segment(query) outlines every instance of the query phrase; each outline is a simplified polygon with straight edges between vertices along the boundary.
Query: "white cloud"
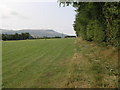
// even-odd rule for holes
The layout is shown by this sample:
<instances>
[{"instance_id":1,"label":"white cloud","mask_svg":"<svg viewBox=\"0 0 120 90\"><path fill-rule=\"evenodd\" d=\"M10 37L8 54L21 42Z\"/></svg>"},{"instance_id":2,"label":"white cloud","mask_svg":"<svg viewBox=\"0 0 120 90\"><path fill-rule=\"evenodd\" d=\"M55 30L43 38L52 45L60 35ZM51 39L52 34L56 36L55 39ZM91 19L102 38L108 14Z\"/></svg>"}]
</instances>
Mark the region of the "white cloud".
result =
<instances>
[{"instance_id":1,"label":"white cloud","mask_svg":"<svg viewBox=\"0 0 120 90\"><path fill-rule=\"evenodd\" d=\"M7 2L57 2L59 0L0 0L0 2L4 2L2 3Z\"/></svg>"},{"instance_id":2,"label":"white cloud","mask_svg":"<svg viewBox=\"0 0 120 90\"><path fill-rule=\"evenodd\" d=\"M11 10L11 9L4 5L0 5L0 7L1 17L6 17L10 16Z\"/></svg>"},{"instance_id":3,"label":"white cloud","mask_svg":"<svg viewBox=\"0 0 120 90\"><path fill-rule=\"evenodd\" d=\"M16 17L23 18L24 19L28 19L26 18L28 17L24 16L18 12L13 10L7 6L5 5L0 5L0 13L1 11L0 16L1 19L5 19L10 18L15 16Z\"/></svg>"}]
</instances>

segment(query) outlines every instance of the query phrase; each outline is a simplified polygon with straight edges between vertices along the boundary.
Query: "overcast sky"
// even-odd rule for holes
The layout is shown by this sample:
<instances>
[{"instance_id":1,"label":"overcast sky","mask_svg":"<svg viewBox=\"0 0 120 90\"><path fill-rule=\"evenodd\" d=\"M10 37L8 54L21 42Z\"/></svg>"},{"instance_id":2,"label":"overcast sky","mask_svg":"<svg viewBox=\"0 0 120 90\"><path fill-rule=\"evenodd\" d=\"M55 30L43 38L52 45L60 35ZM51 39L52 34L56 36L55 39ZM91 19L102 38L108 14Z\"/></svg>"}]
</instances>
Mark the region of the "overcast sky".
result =
<instances>
[{"instance_id":1,"label":"overcast sky","mask_svg":"<svg viewBox=\"0 0 120 90\"><path fill-rule=\"evenodd\" d=\"M16 0L16 3L15 0L2 0L5 1L1 3L0 6L0 28L3 29L10 29L14 30L27 29L52 29L56 31L66 33L64 34L74 35L75 33L73 29L73 24L75 16L75 10L72 6L66 7L59 7L59 4L55 1L57 0L50 0L48 3L48 0L43 1L41 2L36 0L36 2L34 2L31 0L29 0L29 2L26 0L23 3L22 1L24 0Z\"/></svg>"}]
</instances>

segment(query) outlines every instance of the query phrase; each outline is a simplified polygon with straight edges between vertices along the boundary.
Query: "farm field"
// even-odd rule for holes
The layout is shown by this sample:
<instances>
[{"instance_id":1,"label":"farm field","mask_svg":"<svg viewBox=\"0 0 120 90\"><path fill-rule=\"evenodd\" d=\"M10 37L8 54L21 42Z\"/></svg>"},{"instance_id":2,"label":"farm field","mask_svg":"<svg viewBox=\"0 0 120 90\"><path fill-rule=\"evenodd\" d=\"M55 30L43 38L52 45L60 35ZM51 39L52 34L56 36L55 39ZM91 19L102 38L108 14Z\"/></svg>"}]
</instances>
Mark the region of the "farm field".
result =
<instances>
[{"instance_id":1,"label":"farm field","mask_svg":"<svg viewBox=\"0 0 120 90\"><path fill-rule=\"evenodd\" d=\"M61 84L56 82L62 82L66 76L67 71L68 67L68 64L67 64L72 55L73 55L75 46L74 47L73 41L74 43L74 39L49 39L45 40L41 39L43 40L32 40L14 41L7 41L3 42L3 87L11 88L14 87L14 88L29 87L33 88L38 87L36 88L48 87L52 88L53 87L60 87Z\"/></svg>"},{"instance_id":2,"label":"farm field","mask_svg":"<svg viewBox=\"0 0 120 90\"><path fill-rule=\"evenodd\" d=\"M65 38L67 39L50 39L44 40L46 39L31 40L11 41L3 41L3 65L3 88L105 88L114 88L118 87L118 55L116 49L112 47L106 47L98 45L96 43L84 41L79 38L75 39Z\"/></svg>"}]
</instances>

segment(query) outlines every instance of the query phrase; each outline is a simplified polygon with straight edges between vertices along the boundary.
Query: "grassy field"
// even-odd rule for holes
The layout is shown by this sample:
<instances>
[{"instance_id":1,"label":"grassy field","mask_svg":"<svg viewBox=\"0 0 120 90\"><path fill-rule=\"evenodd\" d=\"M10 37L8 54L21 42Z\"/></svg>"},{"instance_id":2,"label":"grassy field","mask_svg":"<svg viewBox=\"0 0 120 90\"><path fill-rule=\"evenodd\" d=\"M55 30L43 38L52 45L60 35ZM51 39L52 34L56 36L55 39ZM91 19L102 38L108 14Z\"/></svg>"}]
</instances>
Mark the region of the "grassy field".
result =
<instances>
[{"instance_id":1,"label":"grassy field","mask_svg":"<svg viewBox=\"0 0 120 90\"><path fill-rule=\"evenodd\" d=\"M119 70L118 63L118 52L114 47L108 46L107 47L101 44L99 44L92 42L85 41L80 38L79 38L75 40L76 46L76 52L75 52L73 57L70 61L69 66L69 77L66 85L64 86L68 88L74 87L77 88L118 88L118 83L119 85L118 78L118 73L119 75L118 68Z\"/></svg>"},{"instance_id":2,"label":"grassy field","mask_svg":"<svg viewBox=\"0 0 120 90\"><path fill-rule=\"evenodd\" d=\"M118 86L118 57L117 52L114 48L110 47L108 47L100 46L92 42L88 42L84 41L79 38L77 39L51 39L43 40L45 39L37 40L32 40L12 41L3 41L3 87L6 88L86 88L101 87L114 88Z\"/></svg>"},{"instance_id":3,"label":"grassy field","mask_svg":"<svg viewBox=\"0 0 120 90\"><path fill-rule=\"evenodd\" d=\"M51 39L49 40L32 40L14 41L7 41L3 42L3 87L19 87L17 88L24 87L34 87L32 88L39 87L59 87L63 85L61 84L56 82L62 82L66 76L67 71L68 67L67 63L74 53L74 47L75 47L73 43L74 41L74 39Z\"/></svg>"}]
</instances>

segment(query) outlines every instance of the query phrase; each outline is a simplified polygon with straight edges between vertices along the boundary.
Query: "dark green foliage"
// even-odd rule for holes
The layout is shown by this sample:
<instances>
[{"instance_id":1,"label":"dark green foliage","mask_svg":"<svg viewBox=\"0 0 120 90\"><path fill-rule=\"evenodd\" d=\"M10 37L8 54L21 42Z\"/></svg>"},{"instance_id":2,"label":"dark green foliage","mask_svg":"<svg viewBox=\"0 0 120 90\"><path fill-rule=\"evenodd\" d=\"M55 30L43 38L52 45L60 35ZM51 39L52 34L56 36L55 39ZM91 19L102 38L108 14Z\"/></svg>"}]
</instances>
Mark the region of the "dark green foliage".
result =
<instances>
[{"instance_id":1,"label":"dark green foliage","mask_svg":"<svg viewBox=\"0 0 120 90\"><path fill-rule=\"evenodd\" d=\"M65 36L65 38L76 38L76 36Z\"/></svg>"},{"instance_id":2,"label":"dark green foliage","mask_svg":"<svg viewBox=\"0 0 120 90\"><path fill-rule=\"evenodd\" d=\"M107 28L106 32L107 38L107 43L117 47L120 46L120 44L118 40L120 39L120 27L119 29L120 18L119 11L120 13L119 4L120 3L115 2L117 3L105 3L104 8L104 12L106 19L105 17L106 22L106 26Z\"/></svg>"},{"instance_id":3,"label":"dark green foliage","mask_svg":"<svg viewBox=\"0 0 120 90\"><path fill-rule=\"evenodd\" d=\"M91 41L99 42L102 43L106 43L106 44L114 46L119 48L120 46L120 28L119 30L120 17L119 13L120 11L119 6L119 2L76 2L76 0L74 0L70 0L70 1L69 5L70 4L77 9L75 10L76 12L76 17L74 23L74 30L76 31L76 35L79 37L81 37L86 40ZM69 1L64 0L63 4L67 4L65 3ZM74 2L71 4L72 1ZM58 0L61 1L63 0Z\"/></svg>"},{"instance_id":4,"label":"dark green foliage","mask_svg":"<svg viewBox=\"0 0 120 90\"><path fill-rule=\"evenodd\" d=\"M74 24L74 28L76 32L78 37L80 36L84 39L90 41L94 41L101 42L105 40L105 29L104 31L105 26L104 23L105 25L104 20L105 18L102 12L103 6L101 6L105 4L103 3L96 3L90 2L92 3L88 2L90 3L86 2L88 3L83 2L85 3L80 2L79 4L78 2L79 7L77 7L76 13L77 11L76 18Z\"/></svg>"},{"instance_id":5,"label":"dark green foliage","mask_svg":"<svg viewBox=\"0 0 120 90\"><path fill-rule=\"evenodd\" d=\"M87 32L86 36L87 34L87 40L89 41L93 41L94 34L93 30L94 28L94 22L93 21L89 22L89 23L86 28Z\"/></svg>"},{"instance_id":6,"label":"dark green foliage","mask_svg":"<svg viewBox=\"0 0 120 90\"><path fill-rule=\"evenodd\" d=\"M17 33L15 34L2 34L2 40L19 40L32 39L33 37L28 33L23 33L19 34Z\"/></svg>"},{"instance_id":7,"label":"dark green foliage","mask_svg":"<svg viewBox=\"0 0 120 90\"><path fill-rule=\"evenodd\" d=\"M94 36L93 34L93 40L97 42L103 42L105 39L105 33L104 29L101 24L97 21L94 21L93 28L93 32Z\"/></svg>"}]
</instances>

